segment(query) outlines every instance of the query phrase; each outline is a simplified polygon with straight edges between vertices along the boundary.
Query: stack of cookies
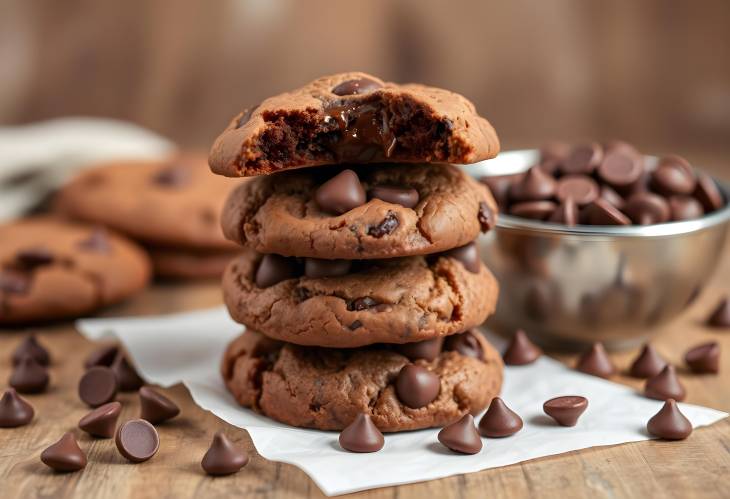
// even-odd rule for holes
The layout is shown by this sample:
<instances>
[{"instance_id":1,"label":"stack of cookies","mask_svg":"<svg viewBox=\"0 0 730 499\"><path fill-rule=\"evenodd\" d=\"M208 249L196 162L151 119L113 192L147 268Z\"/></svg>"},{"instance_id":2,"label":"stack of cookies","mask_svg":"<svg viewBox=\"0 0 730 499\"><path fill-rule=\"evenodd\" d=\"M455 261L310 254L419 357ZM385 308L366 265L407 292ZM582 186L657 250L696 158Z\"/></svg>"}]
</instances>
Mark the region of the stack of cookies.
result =
<instances>
[{"instance_id":1,"label":"stack of cookies","mask_svg":"<svg viewBox=\"0 0 730 499\"><path fill-rule=\"evenodd\" d=\"M362 73L347 73L321 78L297 90L274 96L235 117L213 146L208 162L215 173L232 177L254 177L231 193L222 215L224 235L247 249L228 266L223 279L224 298L231 316L249 329L229 345L221 365L225 383L238 402L270 417L295 426L332 430L344 429L363 413L382 431L398 431L445 425L484 409L502 387L501 357L476 329L495 309L499 285L481 261L474 239L494 225L497 207L487 187L466 175L456 165L495 157L500 147L494 130L469 101L457 94L420 85L396 85Z\"/></svg>"}]
</instances>

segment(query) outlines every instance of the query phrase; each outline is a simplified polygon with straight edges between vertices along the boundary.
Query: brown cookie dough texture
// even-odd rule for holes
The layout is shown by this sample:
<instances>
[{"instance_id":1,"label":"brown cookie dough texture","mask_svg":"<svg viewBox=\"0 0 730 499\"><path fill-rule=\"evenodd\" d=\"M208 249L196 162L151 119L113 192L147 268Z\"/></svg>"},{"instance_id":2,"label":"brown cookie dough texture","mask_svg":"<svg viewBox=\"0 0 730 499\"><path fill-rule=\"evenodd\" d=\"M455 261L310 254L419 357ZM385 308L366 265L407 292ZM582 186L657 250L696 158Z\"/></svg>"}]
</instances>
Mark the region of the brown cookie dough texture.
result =
<instances>
[{"instance_id":1,"label":"brown cookie dough texture","mask_svg":"<svg viewBox=\"0 0 730 499\"><path fill-rule=\"evenodd\" d=\"M498 283L491 273L481 262L478 274L467 271L459 260L446 256L412 257L357 263L366 267L343 276L319 278L299 277L282 281L263 290L255 285L255 275L261 256L249 251L232 261L223 277L224 300L233 319L272 338L302 345L342 348L356 347L377 343L409 343L457 333L479 325L494 311L498 294Z\"/></svg>"},{"instance_id":2,"label":"brown cookie dough texture","mask_svg":"<svg viewBox=\"0 0 730 499\"><path fill-rule=\"evenodd\" d=\"M417 84L398 84L382 81L370 75L352 72L322 77L298 89L268 98L257 106L236 116L215 142L209 155L209 164L215 173L232 177L260 175L290 168L341 163L410 162L470 163L495 157L499 150L499 142L495 131L488 121L478 115L473 104L462 96L449 91ZM357 94L339 90L354 81L363 82Z\"/></svg>"},{"instance_id":3,"label":"brown cookie dough texture","mask_svg":"<svg viewBox=\"0 0 730 499\"><path fill-rule=\"evenodd\" d=\"M0 226L0 324L18 324L81 316L131 296L145 287L150 277L150 264L147 256L141 248L121 236L89 226L47 218L25 220Z\"/></svg>"},{"instance_id":4,"label":"brown cookie dough texture","mask_svg":"<svg viewBox=\"0 0 730 499\"><path fill-rule=\"evenodd\" d=\"M415 364L425 367L440 377L440 395L425 407L413 409L400 402L395 391L395 380L402 367L410 363L406 357L381 345L357 349L329 349L292 345L271 340L253 331L247 331L232 342L225 352L221 370L226 385L238 402L278 421L295 426L328 430L342 430L360 413L368 413L379 430L389 432L444 426L457 420L466 413L477 414L501 391L504 367L497 351L480 335L476 336L484 352L482 360L462 355L455 351L443 351L434 361L417 360Z\"/></svg>"},{"instance_id":5,"label":"brown cookie dough texture","mask_svg":"<svg viewBox=\"0 0 730 499\"><path fill-rule=\"evenodd\" d=\"M416 189L419 194L419 203L412 209L375 198L341 215L333 215L320 209L314 199L317 188L338 171L331 168L290 172L254 178L242 185L229 196L222 217L223 232L229 239L263 253L330 259L366 259L428 254L442 251L467 244L496 222L497 206L488 189L452 165L415 164L411 165L385 165L356 169L366 192L377 186L392 186ZM393 226L394 218L396 227L386 234L376 228L386 225Z\"/></svg>"},{"instance_id":6,"label":"brown cookie dough texture","mask_svg":"<svg viewBox=\"0 0 730 499\"><path fill-rule=\"evenodd\" d=\"M146 247L156 276L168 279L207 279L214 278L219 279L230 262L240 253L240 249L233 251L202 251L155 247Z\"/></svg>"}]
</instances>

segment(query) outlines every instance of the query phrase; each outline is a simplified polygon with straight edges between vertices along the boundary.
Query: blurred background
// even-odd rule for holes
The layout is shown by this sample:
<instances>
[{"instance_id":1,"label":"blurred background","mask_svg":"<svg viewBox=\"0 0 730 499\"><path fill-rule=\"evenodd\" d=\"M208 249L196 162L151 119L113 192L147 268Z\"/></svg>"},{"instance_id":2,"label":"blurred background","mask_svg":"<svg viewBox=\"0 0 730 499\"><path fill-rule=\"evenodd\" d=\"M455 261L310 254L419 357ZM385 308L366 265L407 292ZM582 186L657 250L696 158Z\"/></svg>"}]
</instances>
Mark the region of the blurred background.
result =
<instances>
[{"instance_id":1,"label":"blurred background","mask_svg":"<svg viewBox=\"0 0 730 499\"><path fill-rule=\"evenodd\" d=\"M548 139L623 138L648 153L679 152L726 178L730 171L730 0L615 0L604 2L580 0L452 1L403 0L356 2L273 0L129 0L121 1L77 0L0 0L0 125L13 125L66 116L97 116L126 120L150 129L185 146L207 148L229 119L246 105L328 73L352 70L371 72L387 80L423 82L464 93L495 126L506 149L536 146Z\"/></svg>"}]
</instances>

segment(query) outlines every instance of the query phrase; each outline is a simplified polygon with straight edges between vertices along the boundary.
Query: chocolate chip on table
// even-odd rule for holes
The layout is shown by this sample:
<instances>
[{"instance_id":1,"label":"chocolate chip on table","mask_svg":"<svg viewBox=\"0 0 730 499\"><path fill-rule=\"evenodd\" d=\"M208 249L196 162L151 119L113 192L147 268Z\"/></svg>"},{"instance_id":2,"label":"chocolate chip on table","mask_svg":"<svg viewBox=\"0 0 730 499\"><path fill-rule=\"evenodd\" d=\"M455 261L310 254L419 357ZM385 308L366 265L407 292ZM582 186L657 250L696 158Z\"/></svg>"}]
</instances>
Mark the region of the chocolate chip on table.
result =
<instances>
[{"instance_id":1,"label":"chocolate chip on table","mask_svg":"<svg viewBox=\"0 0 730 499\"><path fill-rule=\"evenodd\" d=\"M401 369L396 379L395 388L398 399L407 406L414 409L426 406L438 397L440 390L440 378L435 374L426 368L418 365L408 364Z\"/></svg>"},{"instance_id":2,"label":"chocolate chip on table","mask_svg":"<svg viewBox=\"0 0 730 499\"><path fill-rule=\"evenodd\" d=\"M468 331L447 336L444 341L444 351L455 351L464 356L474 358L484 361L484 354L481 344L475 335L481 334L479 332L472 330L468 330Z\"/></svg>"},{"instance_id":3,"label":"chocolate chip on table","mask_svg":"<svg viewBox=\"0 0 730 499\"><path fill-rule=\"evenodd\" d=\"M556 191L556 182L554 178L546 173L541 169L537 167L531 167L521 179L511 185L509 192L510 199L519 202L548 200L553 197Z\"/></svg>"},{"instance_id":4,"label":"chocolate chip on table","mask_svg":"<svg viewBox=\"0 0 730 499\"><path fill-rule=\"evenodd\" d=\"M600 179L615 188L625 189L631 186L637 182L644 172L643 163L638 156L627 154L620 150L613 150L605 155L602 162L597 169L597 173Z\"/></svg>"},{"instance_id":5,"label":"chocolate chip on table","mask_svg":"<svg viewBox=\"0 0 730 499\"><path fill-rule=\"evenodd\" d=\"M71 472L83 469L87 463L87 459L85 454L80 448L73 434L68 431L56 442L44 450L41 454L40 459L46 465L56 471L63 472Z\"/></svg>"},{"instance_id":6,"label":"chocolate chip on table","mask_svg":"<svg viewBox=\"0 0 730 499\"><path fill-rule=\"evenodd\" d=\"M416 342L401 344L395 346L396 351L411 360L415 360L422 359L430 361L434 360L441 354L444 341L444 337L437 337L432 339Z\"/></svg>"},{"instance_id":7,"label":"chocolate chip on table","mask_svg":"<svg viewBox=\"0 0 730 499\"><path fill-rule=\"evenodd\" d=\"M419 198L419 194L416 189L384 185L372 187L369 193L370 198L379 199L388 203L401 205L407 208L413 208L418 204Z\"/></svg>"},{"instance_id":8,"label":"chocolate chip on table","mask_svg":"<svg viewBox=\"0 0 730 499\"><path fill-rule=\"evenodd\" d=\"M472 273L479 273L481 263L481 259L478 248L474 242L473 242L466 245L447 251L442 254L444 257L453 258L462 263L465 269Z\"/></svg>"},{"instance_id":9,"label":"chocolate chip on table","mask_svg":"<svg viewBox=\"0 0 730 499\"><path fill-rule=\"evenodd\" d=\"M671 216L670 208L665 198L649 192L641 192L632 195L627 200L623 209L624 213L636 224L643 225L648 225L662 223L669 221Z\"/></svg>"},{"instance_id":10,"label":"chocolate chip on table","mask_svg":"<svg viewBox=\"0 0 730 499\"><path fill-rule=\"evenodd\" d=\"M226 436L223 432L219 431L214 436L210 446L201 460L201 466L208 475L215 476L220 476L229 475L235 473L248 464L249 458L246 452L236 447Z\"/></svg>"},{"instance_id":11,"label":"chocolate chip on table","mask_svg":"<svg viewBox=\"0 0 730 499\"><path fill-rule=\"evenodd\" d=\"M17 394L16 390L12 388L8 388L3 394L0 400L0 428L12 428L22 426L31 422L34 416L34 409L28 402Z\"/></svg>"},{"instance_id":12,"label":"chocolate chip on table","mask_svg":"<svg viewBox=\"0 0 730 499\"><path fill-rule=\"evenodd\" d=\"M547 221L568 226L575 226L579 221L579 211L574 199L568 199L560 204L547 219Z\"/></svg>"},{"instance_id":13,"label":"chocolate chip on table","mask_svg":"<svg viewBox=\"0 0 730 499\"><path fill-rule=\"evenodd\" d=\"M386 216L378 225L372 226L368 229L368 235L372 236L376 238L380 238L386 235L390 234L397 229L400 223L397 216L394 212L388 212Z\"/></svg>"},{"instance_id":14,"label":"chocolate chip on table","mask_svg":"<svg viewBox=\"0 0 730 499\"><path fill-rule=\"evenodd\" d=\"M590 203L599 197L600 191L598 184L592 178L585 175L574 174L562 177L558 180L556 190L556 196L560 202L564 202L568 200L572 200L577 204L581 206L586 205Z\"/></svg>"},{"instance_id":15,"label":"chocolate chip on table","mask_svg":"<svg viewBox=\"0 0 730 499\"><path fill-rule=\"evenodd\" d=\"M125 354L119 350L111 366L111 368L115 375L117 380L119 391L126 392L136 391L142 386L144 385L144 381L137 372L135 368L130 364Z\"/></svg>"},{"instance_id":16,"label":"chocolate chip on table","mask_svg":"<svg viewBox=\"0 0 730 499\"><path fill-rule=\"evenodd\" d=\"M509 212L512 215L535 220L545 220L556 210L557 206L553 201L529 201L527 202L522 202L511 205Z\"/></svg>"},{"instance_id":17,"label":"chocolate chip on table","mask_svg":"<svg viewBox=\"0 0 730 499\"><path fill-rule=\"evenodd\" d=\"M524 365L529 364L537 360L542 354L542 350L533 343L522 329L518 329L515 333L511 341L503 355L503 360L506 365Z\"/></svg>"},{"instance_id":18,"label":"chocolate chip on table","mask_svg":"<svg viewBox=\"0 0 730 499\"><path fill-rule=\"evenodd\" d=\"M34 269L38 267L51 264L54 260L54 256L47 248L41 247L35 247L31 248L23 249L17 252L15 259L23 269L30 270Z\"/></svg>"},{"instance_id":19,"label":"chocolate chip on table","mask_svg":"<svg viewBox=\"0 0 730 499\"><path fill-rule=\"evenodd\" d=\"M629 372L632 377L645 379L653 377L659 374L664 369L667 364L665 360L661 358L654 348L649 344L645 344L640 353L631 365Z\"/></svg>"},{"instance_id":20,"label":"chocolate chip on table","mask_svg":"<svg viewBox=\"0 0 730 499\"><path fill-rule=\"evenodd\" d=\"M185 185L191 181L191 173L189 169L178 166L170 166L161 170L154 175L153 180L156 184L166 187L180 187Z\"/></svg>"},{"instance_id":21,"label":"chocolate chip on table","mask_svg":"<svg viewBox=\"0 0 730 499\"><path fill-rule=\"evenodd\" d=\"M584 209L581 215L589 225L630 225L632 221L617 208L602 198L599 198Z\"/></svg>"},{"instance_id":22,"label":"chocolate chip on table","mask_svg":"<svg viewBox=\"0 0 730 499\"><path fill-rule=\"evenodd\" d=\"M482 436L493 438L500 438L510 436L520 431L523 427L523 422L522 418L508 407L500 397L496 397L492 399L487 410L479 422L479 431Z\"/></svg>"},{"instance_id":23,"label":"chocolate chip on table","mask_svg":"<svg viewBox=\"0 0 730 499\"><path fill-rule=\"evenodd\" d=\"M85 370L95 366L111 366L119 351L119 347L116 345L104 345L91 352L84 362Z\"/></svg>"},{"instance_id":24,"label":"chocolate chip on table","mask_svg":"<svg viewBox=\"0 0 730 499\"><path fill-rule=\"evenodd\" d=\"M466 414L457 421L443 428L438 434L438 439L441 443L452 451L464 454L475 454L482 450L483 444L474 422L474 417L470 414Z\"/></svg>"},{"instance_id":25,"label":"chocolate chip on table","mask_svg":"<svg viewBox=\"0 0 730 499\"><path fill-rule=\"evenodd\" d=\"M596 341L591 348L580 357L576 365L576 370L588 374L604 378L608 378L616 373L616 369L608 355L602 343Z\"/></svg>"},{"instance_id":26,"label":"chocolate chip on table","mask_svg":"<svg viewBox=\"0 0 730 499\"><path fill-rule=\"evenodd\" d=\"M34 358L36 362L44 366L48 366L50 363L50 356L46 348L39 344L35 335L31 334L24 339L15 350L12 356L12 363L14 366L20 363L21 359L25 356L28 355Z\"/></svg>"},{"instance_id":27,"label":"chocolate chip on table","mask_svg":"<svg viewBox=\"0 0 730 499\"><path fill-rule=\"evenodd\" d=\"M484 202L479 202L479 209L477 217L480 224L480 228L481 232L485 233L494 228L496 224L496 215L494 211L488 203Z\"/></svg>"},{"instance_id":28,"label":"chocolate chip on table","mask_svg":"<svg viewBox=\"0 0 730 499\"><path fill-rule=\"evenodd\" d=\"M710 176L702 172L697 172L697 184L693 195L702 205L706 213L717 210L724 206L724 199L715 182Z\"/></svg>"},{"instance_id":29,"label":"chocolate chip on table","mask_svg":"<svg viewBox=\"0 0 730 499\"><path fill-rule=\"evenodd\" d=\"M352 170L346 169L324 183L315 191L315 202L323 211L339 215L347 212L354 208L365 204L366 200L366 194L357 174Z\"/></svg>"},{"instance_id":30,"label":"chocolate chip on table","mask_svg":"<svg viewBox=\"0 0 730 499\"><path fill-rule=\"evenodd\" d=\"M696 178L693 171L686 161L682 163L675 158L662 158L656 168L651 175L651 185L658 192L665 195L674 195L672 194L687 195L693 193L696 187Z\"/></svg>"},{"instance_id":31,"label":"chocolate chip on table","mask_svg":"<svg viewBox=\"0 0 730 499\"><path fill-rule=\"evenodd\" d=\"M665 400L671 398L681 402L686 396L686 391L684 387L677 376L675 368L671 365L667 365L659 374L647 380L644 389L644 396L659 400Z\"/></svg>"},{"instance_id":32,"label":"chocolate chip on table","mask_svg":"<svg viewBox=\"0 0 730 499\"><path fill-rule=\"evenodd\" d=\"M717 342L714 341L698 345L688 350L685 354L684 358L686 363L692 372L702 374L706 373L717 374L719 370L720 346Z\"/></svg>"},{"instance_id":33,"label":"chocolate chip on table","mask_svg":"<svg viewBox=\"0 0 730 499\"><path fill-rule=\"evenodd\" d=\"M602 185L600 189L600 193L599 197L612 205L618 209L623 209L625 202L623 198L613 189L606 185Z\"/></svg>"},{"instance_id":34,"label":"chocolate chip on table","mask_svg":"<svg viewBox=\"0 0 730 499\"><path fill-rule=\"evenodd\" d=\"M723 298L706 321L708 325L715 328L730 328L730 302L727 298Z\"/></svg>"},{"instance_id":35,"label":"chocolate chip on table","mask_svg":"<svg viewBox=\"0 0 730 499\"><path fill-rule=\"evenodd\" d=\"M9 380L9 385L16 389L18 393L29 394L44 392L49 383L49 377L47 369L36 361L35 358L29 355L24 355L15 367Z\"/></svg>"},{"instance_id":36,"label":"chocolate chip on table","mask_svg":"<svg viewBox=\"0 0 730 499\"><path fill-rule=\"evenodd\" d=\"M118 382L115 373L110 367L100 366L94 366L87 370L82 376L78 385L78 394L80 399L85 403L91 407L97 407L108 403L114 400L116 396L118 387Z\"/></svg>"},{"instance_id":37,"label":"chocolate chip on table","mask_svg":"<svg viewBox=\"0 0 730 499\"><path fill-rule=\"evenodd\" d=\"M647 431L652 435L656 437L668 440L681 440L686 438L691 434L693 429L691 423L680 411L675 400L670 398L666 400L660 411L649 420L647 424Z\"/></svg>"},{"instance_id":38,"label":"chocolate chip on table","mask_svg":"<svg viewBox=\"0 0 730 499\"><path fill-rule=\"evenodd\" d=\"M95 228L89 236L78 243L78 247L83 250L93 251L99 253L108 253L111 249L110 242L106 230L102 228Z\"/></svg>"},{"instance_id":39,"label":"chocolate chip on table","mask_svg":"<svg viewBox=\"0 0 730 499\"><path fill-rule=\"evenodd\" d=\"M260 288L267 288L285 280L291 279L299 275L296 259L289 258L274 254L267 254L262 257L256 272L255 279L256 286Z\"/></svg>"},{"instance_id":40,"label":"chocolate chip on table","mask_svg":"<svg viewBox=\"0 0 730 499\"><path fill-rule=\"evenodd\" d=\"M382 84L374 80L367 78L361 78L357 79L349 80L339 84L332 89L332 93L339 96L356 95L369 93L382 87Z\"/></svg>"},{"instance_id":41,"label":"chocolate chip on table","mask_svg":"<svg viewBox=\"0 0 730 499\"><path fill-rule=\"evenodd\" d=\"M377 428L368 414L361 413L356 416L355 420L346 427L339 435L339 444L344 449L353 452L363 453L378 452L384 445L384 436Z\"/></svg>"},{"instance_id":42,"label":"chocolate chip on table","mask_svg":"<svg viewBox=\"0 0 730 499\"><path fill-rule=\"evenodd\" d=\"M585 411L588 405L588 401L585 397L579 396L560 396L546 401L543 405L543 409L546 414L554 419L559 425L571 427L576 425L579 418Z\"/></svg>"},{"instance_id":43,"label":"chocolate chip on table","mask_svg":"<svg viewBox=\"0 0 730 499\"><path fill-rule=\"evenodd\" d=\"M307 277L316 278L342 276L349 273L353 262L349 260L330 260L310 258L306 258L304 274Z\"/></svg>"},{"instance_id":44,"label":"chocolate chip on table","mask_svg":"<svg viewBox=\"0 0 730 499\"><path fill-rule=\"evenodd\" d=\"M584 174L589 175L593 173L596 168L600 165L603 159L603 150L600 144L596 143L591 143L574 147L569 155L562 163L561 170L563 174Z\"/></svg>"},{"instance_id":45,"label":"chocolate chip on table","mask_svg":"<svg viewBox=\"0 0 730 499\"><path fill-rule=\"evenodd\" d=\"M704 215L704 209L699 201L692 197L675 195L668 198L668 202L670 210L670 216L671 220L676 221L690 220L699 218Z\"/></svg>"},{"instance_id":46,"label":"chocolate chip on table","mask_svg":"<svg viewBox=\"0 0 730 499\"><path fill-rule=\"evenodd\" d=\"M171 400L148 386L144 386L139 389L140 405L141 409L140 418L145 420L153 424L158 424L173 418L180 414L180 408Z\"/></svg>"},{"instance_id":47,"label":"chocolate chip on table","mask_svg":"<svg viewBox=\"0 0 730 499\"><path fill-rule=\"evenodd\" d=\"M93 436L101 438L112 438L115 433L117 421L121 412L122 404L116 401L99 406L88 413L79 420L78 427L85 432Z\"/></svg>"},{"instance_id":48,"label":"chocolate chip on table","mask_svg":"<svg viewBox=\"0 0 730 499\"><path fill-rule=\"evenodd\" d=\"M115 440L117 448L122 455L128 460L135 463L146 461L155 455L159 448L159 436L153 425L145 420L137 419L125 422L117 429Z\"/></svg>"}]
</instances>

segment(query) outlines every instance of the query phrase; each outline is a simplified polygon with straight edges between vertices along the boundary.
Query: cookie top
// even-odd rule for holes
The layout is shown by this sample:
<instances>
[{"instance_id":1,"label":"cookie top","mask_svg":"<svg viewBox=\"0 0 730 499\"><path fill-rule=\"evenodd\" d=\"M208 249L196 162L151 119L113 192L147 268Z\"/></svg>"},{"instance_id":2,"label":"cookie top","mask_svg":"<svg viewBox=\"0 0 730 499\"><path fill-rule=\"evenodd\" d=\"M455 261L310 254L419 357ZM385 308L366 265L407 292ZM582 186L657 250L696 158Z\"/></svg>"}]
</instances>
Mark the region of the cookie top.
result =
<instances>
[{"instance_id":1,"label":"cookie top","mask_svg":"<svg viewBox=\"0 0 730 499\"><path fill-rule=\"evenodd\" d=\"M289 168L342 163L403 162L433 162L466 164L495 157L499 150L499 142L495 131L487 120L478 115L473 104L461 95L445 90L418 84L399 84L386 82L365 73L351 72L322 77L298 89L268 98L256 106L239 113L216 140L209 155L209 164L215 173L233 177L265 174Z\"/></svg>"},{"instance_id":2,"label":"cookie top","mask_svg":"<svg viewBox=\"0 0 730 499\"><path fill-rule=\"evenodd\" d=\"M59 192L56 201L56 210L75 219L109 227L133 238L148 244L196 249L232 249L236 247L224 238L220 229L220 215L226 197L238 184L211 174L203 156L192 154L180 154L164 160L130 160L107 163L82 172Z\"/></svg>"},{"instance_id":3,"label":"cookie top","mask_svg":"<svg viewBox=\"0 0 730 499\"><path fill-rule=\"evenodd\" d=\"M144 288L150 279L150 263L144 251L131 241L104 229L48 218L38 218L18 221L0 227L0 324L17 324L80 316L128 297Z\"/></svg>"},{"instance_id":4,"label":"cookie top","mask_svg":"<svg viewBox=\"0 0 730 499\"><path fill-rule=\"evenodd\" d=\"M290 258L291 267L285 276L282 269L269 270L270 275L278 274L278 278L262 284L262 255L249 251L232 261L223 276L224 300L233 319L272 338L303 345L347 348L379 343L405 343L430 339L455 333L480 325L495 309L499 285L488 269L480 261L469 271L462 262L445 254L428 257L415 256L394 259L353 262L339 262L332 265L345 264L344 275L328 277L308 277L301 272L318 275L316 267L323 261L300 261ZM270 282L287 277L274 284Z\"/></svg>"},{"instance_id":5,"label":"cookie top","mask_svg":"<svg viewBox=\"0 0 730 499\"><path fill-rule=\"evenodd\" d=\"M348 205L362 203L340 214L332 211L333 200L325 199L326 203L320 199L328 181L339 177L337 168L322 168L287 172L254 178L242 185L231 194L224 208L222 219L223 232L229 239L263 253L319 258L370 259L435 253L467 244L496 223L497 207L487 187L473 179L454 166L429 164L404 165L380 165L376 167L353 167L352 182L359 183L361 198ZM345 190L342 185L336 185L336 195Z\"/></svg>"},{"instance_id":6,"label":"cookie top","mask_svg":"<svg viewBox=\"0 0 730 499\"><path fill-rule=\"evenodd\" d=\"M240 404L258 411L278 421L295 426L328 430L341 430L351 423L359 413L369 414L380 431L389 432L444 426L457 420L466 413L477 414L500 392L503 376L503 366L499 353L479 334L470 333L481 349L481 358L461 354L458 350L444 350L433 360L418 359L413 362L439 377L440 387L437 397L426 406L413 409L399 400L395 382L401 369L411 363L407 357L383 345L356 349L331 349L299 346L273 341L254 331L248 331L232 342L225 352L221 370L226 386Z\"/></svg>"}]
</instances>

